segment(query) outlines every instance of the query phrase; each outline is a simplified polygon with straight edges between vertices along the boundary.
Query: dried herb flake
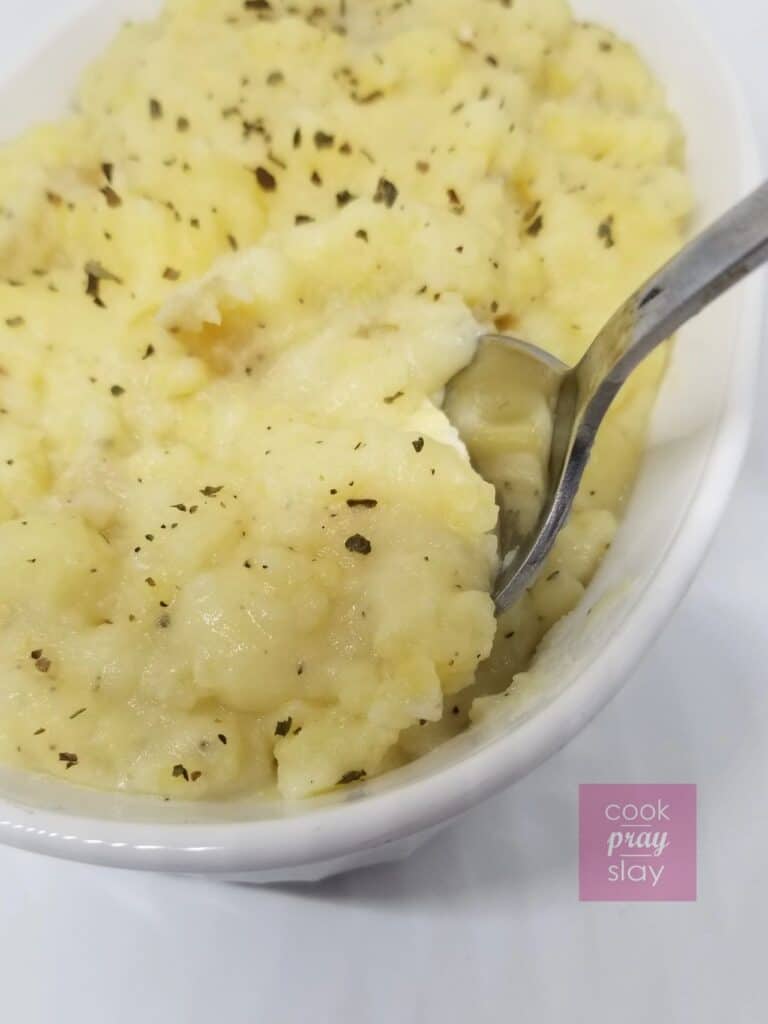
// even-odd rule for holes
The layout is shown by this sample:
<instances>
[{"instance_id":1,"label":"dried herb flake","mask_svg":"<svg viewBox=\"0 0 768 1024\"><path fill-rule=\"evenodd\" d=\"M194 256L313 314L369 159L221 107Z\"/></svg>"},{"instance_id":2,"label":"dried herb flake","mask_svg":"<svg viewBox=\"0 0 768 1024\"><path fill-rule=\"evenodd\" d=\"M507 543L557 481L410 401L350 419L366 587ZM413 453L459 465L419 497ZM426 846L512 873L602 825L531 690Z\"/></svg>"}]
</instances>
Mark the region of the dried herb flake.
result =
<instances>
[{"instance_id":1,"label":"dried herb flake","mask_svg":"<svg viewBox=\"0 0 768 1024\"><path fill-rule=\"evenodd\" d=\"M447 191L449 201L454 212L460 213L464 213L464 206L458 194L454 188L449 188Z\"/></svg>"},{"instance_id":2,"label":"dried herb flake","mask_svg":"<svg viewBox=\"0 0 768 1024\"><path fill-rule=\"evenodd\" d=\"M614 219L613 215L610 215L598 225L597 236L604 244L606 248L612 248L615 244L615 238L613 233Z\"/></svg>"},{"instance_id":3,"label":"dried herb flake","mask_svg":"<svg viewBox=\"0 0 768 1024\"><path fill-rule=\"evenodd\" d=\"M86 281L86 294L93 298L95 304L103 309L104 305L100 295L100 286L102 281L108 281L122 284L121 279L110 271L97 261L93 260L88 260L85 265Z\"/></svg>"},{"instance_id":4,"label":"dried herb flake","mask_svg":"<svg viewBox=\"0 0 768 1024\"><path fill-rule=\"evenodd\" d=\"M269 170L262 166L260 166L255 169L255 175L258 182L262 189L266 191L274 191L277 186L277 181L274 175Z\"/></svg>"},{"instance_id":5,"label":"dried herb flake","mask_svg":"<svg viewBox=\"0 0 768 1024\"><path fill-rule=\"evenodd\" d=\"M122 206L122 199L110 185L107 185L100 190L110 208L116 208Z\"/></svg>"},{"instance_id":6,"label":"dried herb flake","mask_svg":"<svg viewBox=\"0 0 768 1024\"><path fill-rule=\"evenodd\" d=\"M335 140L335 136L331 134L321 131L317 131L314 135L314 140L315 146L319 149L331 148L334 144Z\"/></svg>"},{"instance_id":7,"label":"dried herb flake","mask_svg":"<svg viewBox=\"0 0 768 1024\"><path fill-rule=\"evenodd\" d=\"M392 208L398 197L399 193L397 187L388 179L383 177L379 179L376 191L374 195L374 202L379 203L384 203L388 208Z\"/></svg>"},{"instance_id":8,"label":"dried herb flake","mask_svg":"<svg viewBox=\"0 0 768 1024\"><path fill-rule=\"evenodd\" d=\"M370 541L360 534L356 534L346 539L345 546L349 552L364 555L369 555L372 550L372 545Z\"/></svg>"}]
</instances>

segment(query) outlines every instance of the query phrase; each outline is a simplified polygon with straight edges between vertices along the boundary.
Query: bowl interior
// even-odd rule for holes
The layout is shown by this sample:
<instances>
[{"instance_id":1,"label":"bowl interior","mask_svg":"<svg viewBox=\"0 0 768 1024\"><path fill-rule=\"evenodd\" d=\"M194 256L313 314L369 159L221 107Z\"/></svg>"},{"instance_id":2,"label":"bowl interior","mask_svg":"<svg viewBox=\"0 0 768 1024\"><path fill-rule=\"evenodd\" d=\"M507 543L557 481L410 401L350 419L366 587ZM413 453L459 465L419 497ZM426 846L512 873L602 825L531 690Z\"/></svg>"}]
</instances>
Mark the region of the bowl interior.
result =
<instances>
[{"instance_id":1,"label":"bowl interior","mask_svg":"<svg viewBox=\"0 0 768 1024\"><path fill-rule=\"evenodd\" d=\"M555 629L536 668L536 696L451 742L415 764L353 791L293 809L255 801L181 806L148 799L89 792L46 779L0 769L0 826L45 840L51 836L98 843L99 827L110 832L114 846L136 845L135 823L146 823L144 839L164 828L160 842L188 849L193 837L212 846L225 841L222 826L238 821L273 827L276 819L314 821L303 834L294 831L286 842L303 842L303 857L313 852L311 831L333 823L329 815L370 813L372 823L378 806L392 836L391 800L413 791L398 820L399 832L415 831L419 800L434 800L433 821L461 809L454 790L461 786L465 803L494 787L488 772L503 769L502 783L528 769L572 735L615 690L644 641L666 618L705 548L735 474L747 432L749 393L746 383L754 349L749 331L757 316L756 289L749 286L724 298L681 333L654 417L648 452L622 530L580 609ZM750 134L726 74L698 32L695 17L667 0L574 0L578 15L613 27L639 47L667 87L670 99L686 127L690 164L699 201L698 222L707 223L743 194L755 180ZM152 14L162 5L156 0L105 0L67 29L24 68L0 84L0 137L10 137L33 121L60 114L84 64L101 50L122 20ZM267 866L286 854L266 847L250 856ZM15 838L23 846L33 839Z\"/></svg>"}]
</instances>

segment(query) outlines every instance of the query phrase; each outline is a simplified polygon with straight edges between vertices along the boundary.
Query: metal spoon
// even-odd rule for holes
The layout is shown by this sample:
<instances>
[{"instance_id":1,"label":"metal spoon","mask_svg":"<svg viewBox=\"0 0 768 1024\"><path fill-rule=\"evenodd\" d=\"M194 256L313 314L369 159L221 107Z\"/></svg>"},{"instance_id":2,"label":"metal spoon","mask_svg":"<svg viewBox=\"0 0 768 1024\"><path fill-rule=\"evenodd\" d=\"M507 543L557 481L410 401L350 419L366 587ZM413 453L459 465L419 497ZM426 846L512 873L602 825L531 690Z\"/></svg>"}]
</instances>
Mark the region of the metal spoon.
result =
<instances>
[{"instance_id":1,"label":"metal spoon","mask_svg":"<svg viewBox=\"0 0 768 1024\"><path fill-rule=\"evenodd\" d=\"M527 374L532 370L552 388L554 415L549 464L548 488L537 524L525 532L514 526L514 517L504 517L500 531L501 569L495 584L494 597L498 614L506 610L535 578L570 513L600 425L616 395L637 365L682 325L768 259L768 181L699 236L631 296L603 328L579 363L572 369L539 348L514 338L491 334L483 337L480 345L503 346L513 353Z\"/></svg>"}]
</instances>

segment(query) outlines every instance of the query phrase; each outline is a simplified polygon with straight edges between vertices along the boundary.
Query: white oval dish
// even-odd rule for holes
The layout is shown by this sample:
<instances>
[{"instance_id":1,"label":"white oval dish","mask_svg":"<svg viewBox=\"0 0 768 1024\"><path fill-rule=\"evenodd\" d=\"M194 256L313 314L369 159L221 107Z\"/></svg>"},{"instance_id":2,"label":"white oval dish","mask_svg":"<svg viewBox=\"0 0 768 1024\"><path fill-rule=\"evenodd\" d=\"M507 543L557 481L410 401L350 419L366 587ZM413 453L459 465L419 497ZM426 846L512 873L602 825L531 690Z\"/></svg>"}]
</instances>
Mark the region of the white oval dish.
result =
<instances>
[{"instance_id":1,"label":"white oval dish","mask_svg":"<svg viewBox=\"0 0 768 1024\"><path fill-rule=\"evenodd\" d=\"M51 779L0 769L0 841L42 853L110 866L203 874L254 881L307 880L403 856L459 813L526 774L575 735L614 695L685 592L704 555L735 482L748 439L762 319L762 282L755 278L717 304L682 333L655 413L649 450L620 535L580 608L558 627L537 668L539 684L535 702L472 730L415 764L343 794L291 808L245 800L234 804L181 805L79 789ZM753 133L732 77L698 27L695 13L667 0L574 0L578 15L603 22L638 45L664 83L686 129L701 224L709 221L749 190L759 178ZM9 137L34 120L58 113L83 64L100 50L123 19L155 13L157 0L105 0L51 41L26 68L0 84L0 136Z\"/></svg>"}]
</instances>

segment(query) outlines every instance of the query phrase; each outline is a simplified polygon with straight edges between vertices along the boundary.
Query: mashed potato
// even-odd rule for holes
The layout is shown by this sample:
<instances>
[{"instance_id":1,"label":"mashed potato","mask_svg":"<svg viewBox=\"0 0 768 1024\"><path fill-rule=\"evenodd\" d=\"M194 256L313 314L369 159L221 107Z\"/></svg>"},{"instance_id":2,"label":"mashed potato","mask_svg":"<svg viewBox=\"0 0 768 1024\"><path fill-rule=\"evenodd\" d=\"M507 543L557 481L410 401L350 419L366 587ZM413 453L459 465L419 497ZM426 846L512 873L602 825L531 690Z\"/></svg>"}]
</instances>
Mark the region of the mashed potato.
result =
<instances>
[{"instance_id":1,"label":"mashed potato","mask_svg":"<svg viewBox=\"0 0 768 1024\"><path fill-rule=\"evenodd\" d=\"M663 364L659 355L637 374L608 420L573 517L540 580L497 626L489 593L496 568L496 484L523 518L535 516L543 485L549 425L547 400L529 381L505 380L504 417L492 395L500 374L486 359L475 370L481 390L452 393L447 409L468 447L472 462L441 407L445 385L473 358L478 335L495 324L573 361L624 295L678 246L689 203L680 130L636 52L600 28L575 22L563 0L418 0L394 4L365 0L172 0L157 22L129 25L85 77L75 115L33 131L0 151L0 758L87 785L187 798L218 798L273 788L292 799L372 776L422 752L465 725L473 700L502 692L528 663L543 633L576 604L614 534Z\"/></svg>"}]
</instances>

